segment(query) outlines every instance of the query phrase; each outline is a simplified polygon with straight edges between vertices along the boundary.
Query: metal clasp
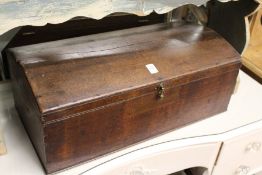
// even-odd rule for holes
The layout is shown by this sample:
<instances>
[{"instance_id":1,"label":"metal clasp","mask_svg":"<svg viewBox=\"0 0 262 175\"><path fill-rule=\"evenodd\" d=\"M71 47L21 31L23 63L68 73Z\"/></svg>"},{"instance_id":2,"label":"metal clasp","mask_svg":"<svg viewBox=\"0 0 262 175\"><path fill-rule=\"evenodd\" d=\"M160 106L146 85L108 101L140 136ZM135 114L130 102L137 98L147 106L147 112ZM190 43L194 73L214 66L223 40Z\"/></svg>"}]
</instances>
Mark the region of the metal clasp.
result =
<instances>
[{"instance_id":1,"label":"metal clasp","mask_svg":"<svg viewBox=\"0 0 262 175\"><path fill-rule=\"evenodd\" d=\"M164 94L165 90L163 83L161 83L157 89L158 92L157 93L159 98L162 98L160 99L164 98Z\"/></svg>"}]
</instances>

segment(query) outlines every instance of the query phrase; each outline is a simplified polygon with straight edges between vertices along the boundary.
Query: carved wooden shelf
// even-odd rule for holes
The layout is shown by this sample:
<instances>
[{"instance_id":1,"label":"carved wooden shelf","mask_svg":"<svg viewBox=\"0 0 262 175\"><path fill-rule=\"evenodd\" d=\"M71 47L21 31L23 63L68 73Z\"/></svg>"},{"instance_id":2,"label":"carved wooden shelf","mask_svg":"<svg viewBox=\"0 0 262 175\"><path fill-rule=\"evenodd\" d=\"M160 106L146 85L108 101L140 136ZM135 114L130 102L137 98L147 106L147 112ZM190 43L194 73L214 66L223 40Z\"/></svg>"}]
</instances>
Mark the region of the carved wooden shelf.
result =
<instances>
[{"instance_id":1,"label":"carved wooden shelf","mask_svg":"<svg viewBox=\"0 0 262 175\"><path fill-rule=\"evenodd\" d=\"M193 4L198 6L204 4L209 0L164 0L160 1L156 0L135 0L133 1L123 0L62 0L64 1L55 0L0 0L0 35L15 27L27 25L41 26L50 23L61 23L66 21L74 17L79 16L83 16L96 19L100 19L106 16L115 12L123 12L136 14L140 16L148 15L154 11L160 14L166 13L180 6L187 4ZM222 2L226 2L231 0L219 0Z\"/></svg>"}]
</instances>

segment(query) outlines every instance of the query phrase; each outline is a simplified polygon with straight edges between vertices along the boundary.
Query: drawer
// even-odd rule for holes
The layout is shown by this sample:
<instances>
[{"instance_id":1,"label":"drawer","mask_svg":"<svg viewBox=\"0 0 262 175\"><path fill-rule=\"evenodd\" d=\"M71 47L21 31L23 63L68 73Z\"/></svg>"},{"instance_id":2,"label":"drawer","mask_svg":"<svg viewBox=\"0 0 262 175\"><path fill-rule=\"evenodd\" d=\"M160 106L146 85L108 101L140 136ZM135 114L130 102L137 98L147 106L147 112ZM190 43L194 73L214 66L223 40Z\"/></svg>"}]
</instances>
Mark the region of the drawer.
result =
<instances>
[{"instance_id":1,"label":"drawer","mask_svg":"<svg viewBox=\"0 0 262 175\"><path fill-rule=\"evenodd\" d=\"M86 175L117 175L115 174L124 175L168 175L174 173L179 172L185 169L196 167L207 168L206 175L207 175L211 172L219 150L221 144L220 142L214 143L209 143L194 145L183 146L180 148L174 148L178 141L173 141L169 142L144 148L122 156L101 165L83 174Z\"/></svg>"},{"instance_id":2,"label":"drawer","mask_svg":"<svg viewBox=\"0 0 262 175\"><path fill-rule=\"evenodd\" d=\"M223 145L217 162L213 172L213 175L223 175L221 174L228 175L252 175L262 171L262 129L258 129L254 131L253 131L241 136L225 141Z\"/></svg>"}]
</instances>

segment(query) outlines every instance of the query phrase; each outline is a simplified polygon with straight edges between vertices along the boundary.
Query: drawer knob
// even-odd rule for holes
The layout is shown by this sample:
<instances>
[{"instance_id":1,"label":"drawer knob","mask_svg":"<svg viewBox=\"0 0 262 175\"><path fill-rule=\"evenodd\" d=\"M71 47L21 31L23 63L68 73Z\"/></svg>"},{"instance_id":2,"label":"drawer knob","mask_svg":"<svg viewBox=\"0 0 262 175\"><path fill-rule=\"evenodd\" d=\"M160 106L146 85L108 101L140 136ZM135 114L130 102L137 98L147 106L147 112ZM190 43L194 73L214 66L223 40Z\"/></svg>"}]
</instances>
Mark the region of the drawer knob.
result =
<instances>
[{"instance_id":1,"label":"drawer knob","mask_svg":"<svg viewBox=\"0 0 262 175\"><path fill-rule=\"evenodd\" d=\"M261 150L261 143L259 142L253 142L255 143L250 143L246 148L246 152L252 152L250 151L254 152L257 152Z\"/></svg>"},{"instance_id":2,"label":"drawer knob","mask_svg":"<svg viewBox=\"0 0 262 175\"><path fill-rule=\"evenodd\" d=\"M235 175L247 175L250 171L250 167L245 166L241 166L236 170Z\"/></svg>"},{"instance_id":3,"label":"drawer knob","mask_svg":"<svg viewBox=\"0 0 262 175\"><path fill-rule=\"evenodd\" d=\"M142 167L138 166L139 167L133 167L124 173L124 175L147 175L156 174L158 170L154 169L146 169Z\"/></svg>"}]
</instances>

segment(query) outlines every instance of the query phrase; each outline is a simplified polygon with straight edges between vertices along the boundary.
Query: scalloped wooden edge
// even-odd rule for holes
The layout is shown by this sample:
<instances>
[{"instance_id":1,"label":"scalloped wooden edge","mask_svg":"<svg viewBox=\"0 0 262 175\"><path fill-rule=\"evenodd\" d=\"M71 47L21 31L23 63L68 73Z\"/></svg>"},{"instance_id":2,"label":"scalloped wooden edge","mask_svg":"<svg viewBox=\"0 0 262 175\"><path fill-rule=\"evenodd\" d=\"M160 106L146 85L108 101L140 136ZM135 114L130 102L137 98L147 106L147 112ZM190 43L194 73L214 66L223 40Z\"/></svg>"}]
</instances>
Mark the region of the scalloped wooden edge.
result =
<instances>
[{"instance_id":1,"label":"scalloped wooden edge","mask_svg":"<svg viewBox=\"0 0 262 175\"><path fill-rule=\"evenodd\" d=\"M41 20L34 20L30 18L18 18L6 19L0 26L0 35L1 35L16 27L25 25L40 26L46 25L48 23L55 24L62 23L71 19L78 16L83 16L89 18L97 19L101 19L113 13L120 12L128 13L133 14L140 16L144 16L148 15L154 11L159 14L167 13L174 9L184 5L191 4L198 6L202 5L208 2L210 0L186 0L182 3L177 1L166 0L161 2L162 6L160 7L154 8L155 3L160 3L155 0L147 1L149 5L145 8L137 8L135 11L133 8L133 11L129 10L123 6L106 6L106 8L101 8L105 2L98 1L97 3L88 5L80 9L73 11L69 9L70 13L58 16L36 16L38 18ZM0 2L0 6L6 3L10 3L15 0L0 0L0 1L6 1L1 3ZM142 0L137 0L137 3L145 2ZM231 0L219 0L222 2L227 2ZM150 3L151 5L153 7L150 7ZM1 12L0 15L1 18Z\"/></svg>"}]
</instances>

